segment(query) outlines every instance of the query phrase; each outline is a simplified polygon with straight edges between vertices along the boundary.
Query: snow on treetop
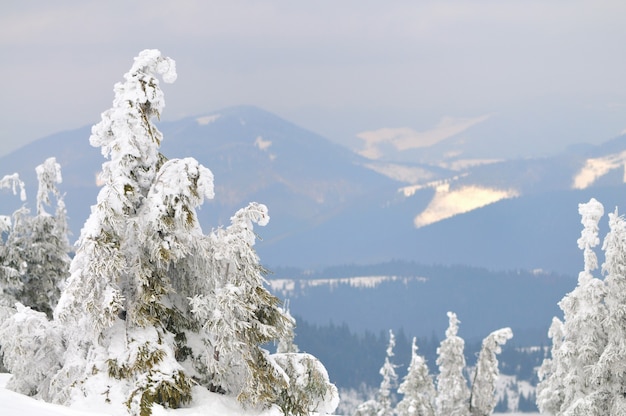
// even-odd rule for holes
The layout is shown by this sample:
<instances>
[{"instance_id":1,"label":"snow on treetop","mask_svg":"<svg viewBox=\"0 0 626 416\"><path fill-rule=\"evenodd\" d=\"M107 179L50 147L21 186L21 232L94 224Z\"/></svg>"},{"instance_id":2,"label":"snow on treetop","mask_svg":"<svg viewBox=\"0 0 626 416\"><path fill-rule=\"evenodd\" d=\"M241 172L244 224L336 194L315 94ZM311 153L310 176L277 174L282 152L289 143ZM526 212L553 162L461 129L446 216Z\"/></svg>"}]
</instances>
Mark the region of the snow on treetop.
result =
<instances>
[{"instance_id":1,"label":"snow on treetop","mask_svg":"<svg viewBox=\"0 0 626 416\"><path fill-rule=\"evenodd\" d=\"M578 246L581 250L584 250L584 269L586 273L596 269L598 265L597 257L592 248L596 246L601 242L598 235L598 224L600 219L604 213L604 208L602 204L593 198L587 203L583 203L579 204L579 213L581 216L581 222L584 227L581 233L581 237L577 240Z\"/></svg>"},{"instance_id":2,"label":"snow on treetop","mask_svg":"<svg viewBox=\"0 0 626 416\"><path fill-rule=\"evenodd\" d=\"M460 322L457 317L457 315L453 312L448 311L447 315L449 319L449 326L447 330L446 331L446 336L450 338L456 336L458 332L458 327Z\"/></svg>"},{"instance_id":3,"label":"snow on treetop","mask_svg":"<svg viewBox=\"0 0 626 416\"><path fill-rule=\"evenodd\" d=\"M156 49L147 49L140 52L138 56L134 58L134 63L129 72L125 74L125 78L128 79L133 76L134 73L143 72L154 73L162 75L164 82L169 83L174 83L177 77L175 62L173 59L166 57L162 57L161 52Z\"/></svg>"}]
</instances>

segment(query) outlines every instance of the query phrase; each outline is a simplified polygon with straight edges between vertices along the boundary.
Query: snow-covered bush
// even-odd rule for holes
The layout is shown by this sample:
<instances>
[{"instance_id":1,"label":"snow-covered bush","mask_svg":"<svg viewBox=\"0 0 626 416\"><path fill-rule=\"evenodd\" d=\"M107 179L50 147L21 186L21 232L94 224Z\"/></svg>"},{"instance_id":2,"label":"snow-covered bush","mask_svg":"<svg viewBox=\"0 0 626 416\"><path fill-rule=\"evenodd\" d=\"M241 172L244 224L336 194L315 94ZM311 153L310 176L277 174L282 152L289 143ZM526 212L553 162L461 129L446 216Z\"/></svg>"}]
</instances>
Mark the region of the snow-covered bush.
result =
<instances>
[{"instance_id":1,"label":"snow-covered bush","mask_svg":"<svg viewBox=\"0 0 626 416\"><path fill-rule=\"evenodd\" d=\"M35 311L18 303L16 307L18 311L0 326L0 339L2 339L2 351L4 355L4 364L13 375L9 382L7 387L15 391L29 395L40 393L45 396L49 385L51 376L60 368L64 348L61 333L53 323L49 321L44 313Z\"/></svg>"},{"instance_id":2,"label":"snow-covered bush","mask_svg":"<svg viewBox=\"0 0 626 416\"><path fill-rule=\"evenodd\" d=\"M277 353L270 357L285 373L286 385L279 388L277 394L278 399L276 403L281 409L285 415L307 415L313 413L330 414L338 407L339 397L336 387L330 383L327 371L317 358L309 354L303 353Z\"/></svg>"}]
</instances>

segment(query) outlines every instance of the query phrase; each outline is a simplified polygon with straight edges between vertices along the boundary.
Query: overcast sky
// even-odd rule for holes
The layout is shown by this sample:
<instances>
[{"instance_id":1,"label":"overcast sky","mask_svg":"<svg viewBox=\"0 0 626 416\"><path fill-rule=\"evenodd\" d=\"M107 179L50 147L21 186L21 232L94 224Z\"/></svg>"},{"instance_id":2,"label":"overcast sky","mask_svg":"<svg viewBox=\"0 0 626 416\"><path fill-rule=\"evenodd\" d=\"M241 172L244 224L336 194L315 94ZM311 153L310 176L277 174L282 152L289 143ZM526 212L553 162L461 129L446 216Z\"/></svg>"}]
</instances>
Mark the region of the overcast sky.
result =
<instances>
[{"instance_id":1,"label":"overcast sky","mask_svg":"<svg viewBox=\"0 0 626 416\"><path fill-rule=\"evenodd\" d=\"M178 79L175 84L163 84L166 96L165 120L172 120L240 104L254 104L344 144L364 132L403 128L425 133L450 120L500 120L498 134L505 140L520 140L520 127L526 125L525 134L562 141L604 141L626 130L626 1L528 0L417 0L397 1L341 0L295 1L291 0L151 1L20 1L3 1L0 20L0 154L45 135L98 122L101 113L111 106L113 84L121 79L140 49L156 48L177 61Z\"/></svg>"}]
</instances>

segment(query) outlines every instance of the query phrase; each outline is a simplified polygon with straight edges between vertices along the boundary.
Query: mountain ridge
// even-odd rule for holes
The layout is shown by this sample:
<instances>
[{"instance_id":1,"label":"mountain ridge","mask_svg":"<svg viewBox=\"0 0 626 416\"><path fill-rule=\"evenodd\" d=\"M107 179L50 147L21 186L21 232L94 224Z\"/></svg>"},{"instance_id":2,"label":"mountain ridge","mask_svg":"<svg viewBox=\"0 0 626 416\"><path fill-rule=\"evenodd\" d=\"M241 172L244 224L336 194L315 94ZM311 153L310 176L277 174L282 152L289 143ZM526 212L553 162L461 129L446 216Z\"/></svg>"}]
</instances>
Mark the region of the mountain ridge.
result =
<instances>
[{"instance_id":1,"label":"mountain ridge","mask_svg":"<svg viewBox=\"0 0 626 416\"><path fill-rule=\"evenodd\" d=\"M617 137L600 145L574 146L550 157L493 161L489 164L461 166L457 171L426 163L391 161L399 169L422 169L431 176L407 180L372 169L372 161L278 116L253 106L237 106L157 124L164 136L161 152L169 158L193 156L214 172L216 198L203 206L198 214L205 229L228 224L229 216L252 200L267 204L272 219L267 227L256 231L264 239L257 244L257 250L263 262L270 266L320 267L348 263L368 264L400 258L425 263L463 264L505 269L542 269L575 274L579 263L576 239L580 229L576 205L594 195L611 205L626 206L623 169L626 158L616 157L626 150L626 136ZM36 185L34 167L50 156L56 156L63 169L64 182L60 188L65 193L71 227L76 237L97 197L96 175L105 159L88 142L89 126L48 136L0 158L0 175L19 172L33 196ZM576 178L590 162L592 175L581 189L572 189ZM4 195L0 202L1 212L8 213L21 203ZM436 221L416 223L418 216L429 210ZM480 192L484 200L475 200Z\"/></svg>"}]
</instances>

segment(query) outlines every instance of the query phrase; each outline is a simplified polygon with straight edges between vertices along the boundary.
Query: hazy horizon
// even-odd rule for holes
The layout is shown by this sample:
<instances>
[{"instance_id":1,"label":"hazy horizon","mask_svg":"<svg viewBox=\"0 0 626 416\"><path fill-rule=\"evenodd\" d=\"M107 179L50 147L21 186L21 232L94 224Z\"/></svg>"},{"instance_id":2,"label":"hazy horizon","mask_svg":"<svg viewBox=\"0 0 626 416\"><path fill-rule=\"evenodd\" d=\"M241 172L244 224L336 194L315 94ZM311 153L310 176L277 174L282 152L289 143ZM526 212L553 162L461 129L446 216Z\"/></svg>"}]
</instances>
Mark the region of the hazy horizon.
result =
<instances>
[{"instance_id":1,"label":"hazy horizon","mask_svg":"<svg viewBox=\"0 0 626 416\"><path fill-rule=\"evenodd\" d=\"M243 104L255 105L352 148L362 143L363 137L390 140L399 131L429 141L451 134L481 135L511 145L519 155L549 152L577 142L599 143L616 136L626 129L626 84L622 81L626 58L621 49L626 30L621 21L626 5L619 1L496 2L483 0L469 4L459 1L329 2L297 4L283 0L259 1L159 2L34 1L7 4L0 19L0 48L4 63L0 68L0 156L40 137L98 122L100 113L111 106L113 83L120 81L140 50L154 47L176 60L179 78L175 84L164 86L167 106L162 119L172 120Z\"/></svg>"}]
</instances>

